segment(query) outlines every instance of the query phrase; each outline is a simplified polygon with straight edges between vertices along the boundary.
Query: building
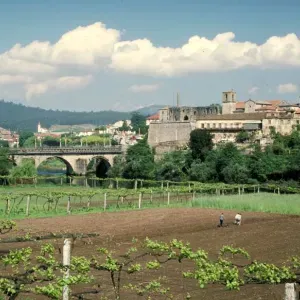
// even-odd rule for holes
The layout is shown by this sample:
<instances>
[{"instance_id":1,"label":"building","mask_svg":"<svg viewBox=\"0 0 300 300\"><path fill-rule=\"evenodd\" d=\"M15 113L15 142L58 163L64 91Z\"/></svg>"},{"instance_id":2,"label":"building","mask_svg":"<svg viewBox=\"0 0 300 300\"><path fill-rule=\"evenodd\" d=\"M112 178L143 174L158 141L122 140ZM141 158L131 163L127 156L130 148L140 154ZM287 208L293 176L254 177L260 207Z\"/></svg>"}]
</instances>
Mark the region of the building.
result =
<instances>
[{"instance_id":1,"label":"building","mask_svg":"<svg viewBox=\"0 0 300 300\"><path fill-rule=\"evenodd\" d=\"M5 141L8 143L9 147L18 147L19 145L19 135L16 133L6 129L0 127L0 140Z\"/></svg>"},{"instance_id":2,"label":"building","mask_svg":"<svg viewBox=\"0 0 300 300\"><path fill-rule=\"evenodd\" d=\"M148 126L151 124L149 123L155 122L159 122L160 118L159 112L151 116L147 117L146 121L146 125Z\"/></svg>"},{"instance_id":3,"label":"building","mask_svg":"<svg viewBox=\"0 0 300 300\"><path fill-rule=\"evenodd\" d=\"M185 146L189 140L190 132L196 128L209 130L214 136L214 143L227 142L235 142L237 134L241 131L247 131L251 137L262 145L270 143L270 133L272 129L284 135L290 134L295 126L299 125L300 117L300 104L290 104L283 100L271 100L265 101L257 100L237 101L236 93L232 90L222 93L222 106L218 105L214 105L203 107L165 107L159 111L159 120L155 122L151 122L149 128L148 141L150 145L156 148L159 147L172 150L175 146L178 147Z\"/></svg>"},{"instance_id":4,"label":"building","mask_svg":"<svg viewBox=\"0 0 300 300\"><path fill-rule=\"evenodd\" d=\"M42 127L40 121L37 126L37 132L40 133L47 133L50 131L47 129Z\"/></svg>"}]
</instances>

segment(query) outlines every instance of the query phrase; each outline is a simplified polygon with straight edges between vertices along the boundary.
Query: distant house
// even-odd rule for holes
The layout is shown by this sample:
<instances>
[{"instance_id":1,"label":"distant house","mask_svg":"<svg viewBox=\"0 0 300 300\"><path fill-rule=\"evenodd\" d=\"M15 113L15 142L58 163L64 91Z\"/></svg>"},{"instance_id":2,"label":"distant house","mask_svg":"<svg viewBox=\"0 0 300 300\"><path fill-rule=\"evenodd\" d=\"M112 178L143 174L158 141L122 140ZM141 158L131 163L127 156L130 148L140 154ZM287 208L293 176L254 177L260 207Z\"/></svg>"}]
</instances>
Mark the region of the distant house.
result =
<instances>
[{"instance_id":1,"label":"distant house","mask_svg":"<svg viewBox=\"0 0 300 300\"><path fill-rule=\"evenodd\" d=\"M147 127L150 123L154 122L158 122L160 118L159 116L159 112L151 116L150 116L146 119L146 123Z\"/></svg>"},{"instance_id":2,"label":"distant house","mask_svg":"<svg viewBox=\"0 0 300 300\"><path fill-rule=\"evenodd\" d=\"M46 137L59 138L61 137L61 133L52 133L49 132L45 133L36 133L34 134L37 139L40 140Z\"/></svg>"},{"instance_id":3,"label":"distant house","mask_svg":"<svg viewBox=\"0 0 300 300\"><path fill-rule=\"evenodd\" d=\"M0 127L0 140L8 142L9 147L13 147L17 146L18 148L19 142L19 135L17 133L11 132L12 131Z\"/></svg>"},{"instance_id":4,"label":"distant house","mask_svg":"<svg viewBox=\"0 0 300 300\"><path fill-rule=\"evenodd\" d=\"M77 136L81 136L79 137L86 136L90 136L96 133L94 132L96 131L89 131L85 130L87 131L82 131L77 134Z\"/></svg>"}]
</instances>

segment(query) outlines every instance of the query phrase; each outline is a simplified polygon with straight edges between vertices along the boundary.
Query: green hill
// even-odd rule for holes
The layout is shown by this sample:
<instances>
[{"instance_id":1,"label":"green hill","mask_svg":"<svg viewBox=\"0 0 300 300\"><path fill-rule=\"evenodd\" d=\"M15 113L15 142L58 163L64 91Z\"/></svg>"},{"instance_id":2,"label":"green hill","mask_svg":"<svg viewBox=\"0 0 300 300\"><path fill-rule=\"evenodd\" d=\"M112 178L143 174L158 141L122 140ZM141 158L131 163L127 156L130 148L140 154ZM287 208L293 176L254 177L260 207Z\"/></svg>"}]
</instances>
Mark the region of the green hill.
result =
<instances>
[{"instance_id":1,"label":"green hill","mask_svg":"<svg viewBox=\"0 0 300 300\"><path fill-rule=\"evenodd\" d=\"M22 130L35 131L39 120L42 124L42 126L48 128L53 125L74 125L83 124L104 125L113 123L120 120L130 119L132 112L120 112L108 110L109 111L89 112L77 112L53 110L47 110L36 107L28 107L24 105L11 102L7 102L1 99L0 104L0 127L13 130ZM143 108L137 111L144 115L151 115L156 113L161 106L148 106L150 107Z\"/></svg>"}]
</instances>

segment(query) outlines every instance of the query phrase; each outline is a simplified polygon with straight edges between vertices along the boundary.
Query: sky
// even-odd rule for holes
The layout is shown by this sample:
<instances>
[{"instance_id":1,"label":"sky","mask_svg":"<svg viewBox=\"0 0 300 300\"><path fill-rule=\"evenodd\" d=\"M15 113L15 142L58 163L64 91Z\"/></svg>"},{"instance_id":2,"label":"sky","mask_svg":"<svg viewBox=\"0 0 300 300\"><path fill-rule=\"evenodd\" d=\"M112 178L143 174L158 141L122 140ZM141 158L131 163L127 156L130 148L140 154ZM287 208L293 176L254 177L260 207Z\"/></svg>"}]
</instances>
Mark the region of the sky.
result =
<instances>
[{"instance_id":1,"label":"sky","mask_svg":"<svg viewBox=\"0 0 300 300\"><path fill-rule=\"evenodd\" d=\"M188 106L202 106L221 102L222 91L236 90L238 100L243 101L248 99L261 100L283 99L292 102L300 102L300 1L258 0L217 0L213 1L199 0L166 0L162 1L126 0L60 0L41 1L37 0L1 0L0 21L0 99L48 109L61 109L75 111L94 111L107 110L130 111L155 104L164 105L174 105L176 92L180 93L180 104Z\"/></svg>"}]
</instances>

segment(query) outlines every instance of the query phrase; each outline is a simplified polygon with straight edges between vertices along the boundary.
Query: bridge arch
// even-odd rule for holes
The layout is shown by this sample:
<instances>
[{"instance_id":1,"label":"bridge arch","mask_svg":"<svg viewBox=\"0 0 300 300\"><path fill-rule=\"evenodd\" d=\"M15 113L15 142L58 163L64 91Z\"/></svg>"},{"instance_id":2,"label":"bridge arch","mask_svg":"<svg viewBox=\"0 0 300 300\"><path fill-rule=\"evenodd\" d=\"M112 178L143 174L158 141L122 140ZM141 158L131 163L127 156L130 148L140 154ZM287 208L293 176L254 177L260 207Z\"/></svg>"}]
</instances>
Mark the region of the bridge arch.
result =
<instances>
[{"instance_id":1,"label":"bridge arch","mask_svg":"<svg viewBox=\"0 0 300 300\"><path fill-rule=\"evenodd\" d=\"M59 156L46 156L48 157L43 157L43 159L39 159L39 161L36 161L36 169L38 170L41 165L46 162L55 159L57 159L64 163L66 167L66 175L72 175L74 172L74 167L72 166L72 162L68 161L66 158Z\"/></svg>"},{"instance_id":2,"label":"bridge arch","mask_svg":"<svg viewBox=\"0 0 300 300\"><path fill-rule=\"evenodd\" d=\"M103 156L99 155L92 157L87 167L87 171L95 173L96 177L102 178L106 178L107 177L107 173L112 164L111 163L109 159Z\"/></svg>"}]
</instances>

